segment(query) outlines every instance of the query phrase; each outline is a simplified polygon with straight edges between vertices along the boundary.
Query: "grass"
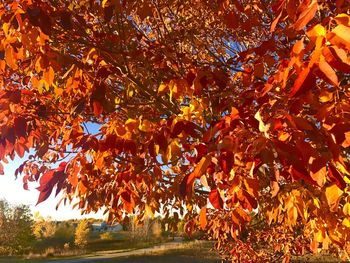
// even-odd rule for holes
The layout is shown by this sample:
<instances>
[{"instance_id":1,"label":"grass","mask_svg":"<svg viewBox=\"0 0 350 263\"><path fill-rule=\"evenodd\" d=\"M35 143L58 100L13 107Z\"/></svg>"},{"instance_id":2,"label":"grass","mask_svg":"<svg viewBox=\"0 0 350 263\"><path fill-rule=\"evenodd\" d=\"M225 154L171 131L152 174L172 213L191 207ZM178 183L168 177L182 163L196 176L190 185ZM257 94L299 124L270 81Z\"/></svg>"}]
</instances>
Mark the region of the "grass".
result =
<instances>
[{"instance_id":1,"label":"grass","mask_svg":"<svg viewBox=\"0 0 350 263\"><path fill-rule=\"evenodd\" d=\"M88 246L84 249L75 249L74 248L65 249L61 246L59 246L54 242L47 241L40 249L25 256L9 257L0 257L0 262L24 262L28 263L37 262L44 262L50 259L50 260L65 259L78 258L88 254L91 255L118 253L125 252L137 249L150 247L160 243L160 241L155 240L146 242L144 241L135 241L129 240L130 233L121 231L123 232L111 233L112 239L105 240L100 238L101 233L95 232L91 233L89 239Z\"/></svg>"},{"instance_id":2,"label":"grass","mask_svg":"<svg viewBox=\"0 0 350 263\"><path fill-rule=\"evenodd\" d=\"M160 247L155 251L141 255L125 257L109 259L107 260L97 261L100 263L109 263L113 262L118 263L162 263L164 262L169 263L209 263L217 263L221 262L219 256L213 251L211 251L212 246L212 242L203 242L193 241L179 244L175 244L172 246Z\"/></svg>"}]
</instances>

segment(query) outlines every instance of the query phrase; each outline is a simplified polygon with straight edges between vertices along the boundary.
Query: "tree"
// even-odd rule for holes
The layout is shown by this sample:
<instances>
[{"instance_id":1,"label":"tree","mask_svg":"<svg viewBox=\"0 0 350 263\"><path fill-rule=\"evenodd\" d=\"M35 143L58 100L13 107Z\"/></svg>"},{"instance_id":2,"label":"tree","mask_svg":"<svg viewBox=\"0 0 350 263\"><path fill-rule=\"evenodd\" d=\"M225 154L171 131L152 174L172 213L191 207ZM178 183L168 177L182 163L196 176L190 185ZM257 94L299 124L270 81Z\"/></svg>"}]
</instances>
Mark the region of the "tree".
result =
<instances>
[{"instance_id":1,"label":"tree","mask_svg":"<svg viewBox=\"0 0 350 263\"><path fill-rule=\"evenodd\" d=\"M75 238L74 242L78 247L83 248L87 246L89 233L90 233L90 228L89 224L87 220L80 220L75 231Z\"/></svg>"},{"instance_id":2,"label":"tree","mask_svg":"<svg viewBox=\"0 0 350 263\"><path fill-rule=\"evenodd\" d=\"M0 200L0 254L12 254L19 253L23 252L31 246L34 239L32 232L32 221L30 212L29 207L24 205L12 206L5 200Z\"/></svg>"},{"instance_id":3,"label":"tree","mask_svg":"<svg viewBox=\"0 0 350 263\"><path fill-rule=\"evenodd\" d=\"M45 219L38 213L38 212L34 214L33 235L39 240L51 238L55 235L56 229L56 223L49 217Z\"/></svg>"},{"instance_id":4,"label":"tree","mask_svg":"<svg viewBox=\"0 0 350 263\"><path fill-rule=\"evenodd\" d=\"M137 213L139 221L160 211L168 218L174 209L186 220L185 230L190 233L196 228L204 229L218 242L216 246L224 257L244 261L261 261L282 255L287 262L291 255L312 251L316 253L323 249L339 254L349 247L350 209L349 184L350 107L349 102L349 2L344 0L279 0L273 1L237 0L197 1L134 0L73 1L51 0L3 0L0 6L1 31L0 58L0 160L7 161L30 151L30 156L17 170L16 175L23 175L24 187L28 189L28 182L39 181L40 202L46 200L53 190L64 193L63 202L79 199L76 206L86 213L103 208L109 213L109 221L120 220L126 214Z\"/></svg>"}]
</instances>

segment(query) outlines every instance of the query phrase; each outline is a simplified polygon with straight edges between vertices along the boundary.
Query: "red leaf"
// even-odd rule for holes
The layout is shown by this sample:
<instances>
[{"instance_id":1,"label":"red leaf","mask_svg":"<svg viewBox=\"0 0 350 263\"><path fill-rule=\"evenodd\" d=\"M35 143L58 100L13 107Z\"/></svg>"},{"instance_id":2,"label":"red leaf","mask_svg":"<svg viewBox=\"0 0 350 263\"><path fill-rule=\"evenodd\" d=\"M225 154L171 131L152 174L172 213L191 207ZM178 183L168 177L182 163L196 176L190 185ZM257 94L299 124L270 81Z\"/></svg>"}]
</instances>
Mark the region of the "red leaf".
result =
<instances>
[{"instance_id":1,"label":"red leaf","mask_svg":"<svg viewBox=\"0 0 350 263\"><path fill-rule=\"evenodd\" d=\"M193 173L191 174L187 174L183 179L180 184L179 188L180 194L183 198L184 197L189 193L192 192L192 189L195 178L194 179Z\"/></svg>"},{"instance_id":2,"label":"red leaf","mask_svg":"<svg viewBox=\"0 0 350 263\"><path fill-rule=\"evenodd\" d=\"M37 205L42 202L46 200L47 200L50 195L52 191L52 188L49 188L45 190L40 192L38 200L36 204Z\"/></svg>"},{"instance_id":3,"label":"red leaf","mask_svg":"<svg viewBox=\"0 0 350 263\"><path fill-rule=\"evenodd\" d=\"M27 127L25 118L21 117L17 117L19 118L15 118L14 123L15 132L17 137L26 137L26 131Z\"/></svg>"},{"instance_id":4,"label":"red leaf","mask_svg":"<svg viewBox=\"0 0 350 263\"><path fill-rule=\"evenodd\" d=\"M96 117L100 116L102 114L103 110L103 108L101 104L99 104L101 103L97 101L93 101L93 112Z\"/></svg>"},{"instance_id":5,"label":"red leaf","mask_svg":"<svg viewBox=\"0 0 350 263\"><path fill-rule=\"evenodd\" d=\"M222 209L223 207L223 200L221 198L219 191L216 189L212 190L209 194L209 200L211 204L212 204L214 208L218 209Z\"/></svg>"},{"instance_id":6,"label":"red leaf","mask_svg":"<svg viewBox=\"0 0 350 263\"><path fill-rule=\"evenodd\" d=\"M224 16L224 18L225 22L228 27L233 29L237 29L237 28L239 25L239 16L235 13L231 11L232 12L230 12Z\"/></svg>"},{"instance_id":7,"label":"red leaf","mask_svg":"<svg viewBox=\"0 0 350 263\"><path fill-rule=\"evenodd\" d=\"M17 154L20 158L23 158L24 157L25 149L23 145L21 143L17 142L14 146L14 149Z\"/></svg>"},{"instance_id":8,"label":"red leaf","mask_svg":"<svg viewBox=\"0 0 350 263\"><path fill-rule=\"evenodd\" d=\"M64 172L65 169L67 165L67 162L62 162L58 165L60 166L56 169L56 172Z\"/></svg>"},{"instance_id":9,"label":"red leaf","mask_svg":"<svg viewBox=\"0 0 350 263\"><path fill-rule=\"evenodd\" d=\"M122 201L123 199L124 208L127 213L132 213L133 211L134 206L134 202L131 196L128 192L124 191L121 195Z\"/></svg>"},{"instance_id":10,"label":"red leaf","mask_svg":"<svg viewBox=\"0 0 350 263\"><path fill-rule=\"evenodd\" d=\"M174 126L172 130L172 134L175 138L176 137L183 131L184 127L184 122L182 121L178 121Z\"/></svg>"},{"instance_id":11,"label":"red leaf","mask_svg":"<svg viewBox=\"0 0 350 263\"><path fill-rule=\"evenodd\" d=\"M4 168L1 162L0 163L0 175L4 175Z\"/></svg>"},{"instance_id":12,"label":"red leaf","mask_svg":"<svg viewBox=\"0 0 350 263\"><path fill-rule=\"evenodd\" d=\"M338 187L342 190L344 190L346 186L346 182L344 180L342 176L334 166L333 164L329 164L329 173L328 173L332 181L335 182Z\"/></svg>"},{"instance_id":13,"label":"red leaf","mask_svg":"<svg viewBox=\"0 0 350 263\"><path fill-rule=\"evenodd\" d=\"M54 170L50 170L44 174L40 179L40 186L44 186L48 185L51 181L54 175Z\"/></svg>"}]
</instances>

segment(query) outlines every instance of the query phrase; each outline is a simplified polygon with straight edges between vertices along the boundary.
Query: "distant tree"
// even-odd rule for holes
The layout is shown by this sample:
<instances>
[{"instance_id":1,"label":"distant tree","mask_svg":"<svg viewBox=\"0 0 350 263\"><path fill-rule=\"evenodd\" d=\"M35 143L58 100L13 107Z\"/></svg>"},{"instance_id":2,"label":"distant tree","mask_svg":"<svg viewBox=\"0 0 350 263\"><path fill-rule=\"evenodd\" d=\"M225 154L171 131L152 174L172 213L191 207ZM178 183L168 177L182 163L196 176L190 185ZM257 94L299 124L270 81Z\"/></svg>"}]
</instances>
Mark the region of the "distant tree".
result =
<instances>
[{"instance_id":1,"label":"distant tree","mask_svg":"<svg viewBox=\"0 0 350 263\"><path fill-rule=\"evenodd\" d=\"M0 254L10 254L19 253L30 247L34 239L32 228L33 223L29 208L28 206L24 205L11 206L6 200L0 200Z\"/></svg>"},{"instance_id":2,"label":"distant tree","mask_svg":"<svg viewBox=\"0 0 350 263\"><path fill-rule=\"evenodd\" d=\"M55 238L60 240L62 242L69 242L73 240L74 238L74 230L73 223L68 221L63 221L65 222L60 222L56 227Z\"/></svg>"},{"instance_id":3,"label":"distant tree","mask_svg":"<svg viewBox=\"0 0 350 263\"><path fill-rule=\"evenodd\" d=\"M88 242L88 236L90 231L90 227L87 220L81 220L78 224L78 225L75 231L75 245L82 248L86 247L86 246Z\"/></svg>"},{"instance_id":4,"label":"distant tree","mask_svg":"<svg viewBox=\"0 0 350 263\"><path fill-rule=\"evenodd\" d=\"M54 221L52 221L51 217L49 217L45 219L38 213L35 213L34 216L33 233L36 238L38 240L50 238L54 236L56 232L57 229L56 224Z\"/></svg>"}]
</instances>

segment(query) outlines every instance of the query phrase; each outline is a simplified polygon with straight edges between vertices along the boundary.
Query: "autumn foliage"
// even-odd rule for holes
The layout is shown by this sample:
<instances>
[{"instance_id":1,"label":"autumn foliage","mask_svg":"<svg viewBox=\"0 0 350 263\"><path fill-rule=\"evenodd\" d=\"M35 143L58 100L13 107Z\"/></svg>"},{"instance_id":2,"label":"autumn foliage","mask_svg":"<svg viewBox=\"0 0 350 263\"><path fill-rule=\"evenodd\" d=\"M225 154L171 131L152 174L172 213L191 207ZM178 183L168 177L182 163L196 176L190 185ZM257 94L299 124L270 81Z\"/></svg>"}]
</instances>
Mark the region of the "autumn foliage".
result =
<instances>
[{"instance_id":1,"label":"autumn foliage","mask_svg":"<svg viewBox=\"0 0 350 263\"><path fill-rule=\"evenodd\" d=\"M350 19L349 0L260 0L201 0L191 1L143 0L64 1L60 0L2 0L0 6L0 154L0 160L6 163L16 156L29 156L17 170L15 175L22 176L25 189L30 181L39 181L40 203L53 193L63 192L63 203L80 201L75 205L85 213L103 208L112 220L119 220L127 213L136 213L140 221L161 211L166 215L185 216L187 233L200 228L217 241L216 246L223 256L242 261L261 262L282 256L286 262L293 255L326 250L341 256L349 253L350 231L350 99ZM100 129L96 132L91 131L92 124ZM4 172L0 162L0 174Z\"/></svg>"}]
</instances>

